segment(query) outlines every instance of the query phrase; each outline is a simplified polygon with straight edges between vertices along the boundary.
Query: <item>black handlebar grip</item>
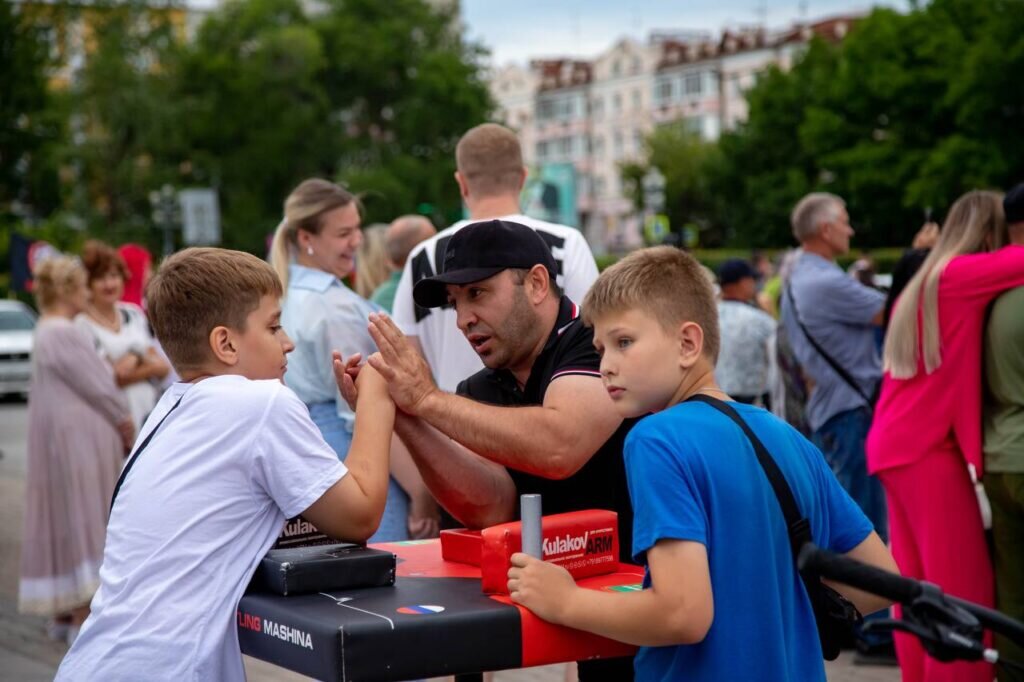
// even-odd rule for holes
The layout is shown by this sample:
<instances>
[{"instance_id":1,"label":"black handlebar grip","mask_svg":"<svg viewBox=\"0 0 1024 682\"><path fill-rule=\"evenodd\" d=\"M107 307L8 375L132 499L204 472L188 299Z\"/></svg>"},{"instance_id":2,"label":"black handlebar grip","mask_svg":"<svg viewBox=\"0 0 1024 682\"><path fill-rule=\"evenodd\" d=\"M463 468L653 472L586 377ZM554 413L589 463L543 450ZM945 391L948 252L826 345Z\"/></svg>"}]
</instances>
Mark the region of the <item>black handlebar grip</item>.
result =
<instances>
[{"instance_id":1,"label":"black handlebar grip","mask_svg":"<svg viewBox=\"0 0 1024 682\"><path fill-rule=\"evenodd\" d=\"M809 542L801 548L798 559L798 564L801 569L810 569L823 578L842 583L869 593L881 596L900 603L911 603L923 590L918 582L862 563L817 547Z\"/></svg>"}]
</instances>

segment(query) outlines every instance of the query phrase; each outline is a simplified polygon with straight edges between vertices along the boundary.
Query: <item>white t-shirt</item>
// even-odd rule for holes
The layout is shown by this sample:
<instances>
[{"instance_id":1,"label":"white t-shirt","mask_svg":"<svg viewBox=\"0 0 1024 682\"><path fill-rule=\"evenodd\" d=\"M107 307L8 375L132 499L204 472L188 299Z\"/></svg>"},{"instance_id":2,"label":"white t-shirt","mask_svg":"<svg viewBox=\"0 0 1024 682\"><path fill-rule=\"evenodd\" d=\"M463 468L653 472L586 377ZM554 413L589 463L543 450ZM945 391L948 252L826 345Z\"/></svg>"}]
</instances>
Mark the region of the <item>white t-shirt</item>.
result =
<instances>
[{"instance_id":1,"label":"white t-shirt","mask_svg":"<svg viewBox=\"0 0 1024 682\"><path fill-rule=\"evenodd\" d=\"M448 308L419 309L413 302L412 287L419 280L436 274L436 264L441 261L448 239L462 227L480 221L464 219L418 245L409 255L396 291L392 317L405 334L418 337L437 384L442 390L454 392L460 382L483 368L483 363L457 326L455 310ZM523 215L508 215L499 219L525 225L536 230L549 245L560 272L556 280L567 297L580 304L598 274L594 257L583 235L574 228L539 220Z\"/></svg>"},{"instance_id":2,"label":"white t-shirt","mask_svg":"<svg viewBox=\"0 0 1024 682\"><path fill-rule=\"evenodd\" d=\"M77 315L74 322L87 331L94 340L101 355L113 363L132 352L144 356L149 349L156 346L155 340L151 334L145 314L140 307L130 303L118 302L115 307L119 318L119 330L115 332L84 313ZM160 390L155 384L149 381L140 381L121 388L128 401L135 429L138 432L147 416L156 404Z\"/></svg>"},{"instance_id":3,"label":"white t-shirt","mask_svg":"<svg viewBox=\"0 0 1024 682\"><path fill-rule=\"evenodd\" d=\"M140 433L139 444L183 394L181 402L142 452L120 490L109 521L99 589L92 602L92 612L58 671L57 680L131 681L157 678L182 682L245 679L235 624L236 607L256 566L279 535L286 519L300 514L348 472L313 423L303 402L279 381L253 381L237 376L217 376L192 384L176 383L165 393Z\"/></svg>"}]
</instances>

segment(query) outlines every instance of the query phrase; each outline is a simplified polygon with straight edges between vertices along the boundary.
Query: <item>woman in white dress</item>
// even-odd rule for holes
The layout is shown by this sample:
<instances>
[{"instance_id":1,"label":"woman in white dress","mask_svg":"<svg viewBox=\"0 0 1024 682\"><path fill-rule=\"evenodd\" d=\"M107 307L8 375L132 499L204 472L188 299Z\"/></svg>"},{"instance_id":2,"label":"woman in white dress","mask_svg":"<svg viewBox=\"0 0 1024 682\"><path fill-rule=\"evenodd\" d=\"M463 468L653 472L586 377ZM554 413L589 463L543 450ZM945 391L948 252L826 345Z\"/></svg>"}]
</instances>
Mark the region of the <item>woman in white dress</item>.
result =
<instances>
[{"instance_id":1,"label":"woman in white dress","mask_svg":"<svg viewBox=\"0 0 1024 682\"><path fill-rule=\"evenodd\" d=\"M128 401L134 426L137 432L159 397L159 384L171 369L157 349L144 313L139 306L121 301L128 272L120 255L111 247L99 241L90 241L85 244L82 260L87 272L90 300L84 312L76 317L76 323L90 333L100 354L107 358L114 368L116 378Z\"/></svg>"}]
</instances>

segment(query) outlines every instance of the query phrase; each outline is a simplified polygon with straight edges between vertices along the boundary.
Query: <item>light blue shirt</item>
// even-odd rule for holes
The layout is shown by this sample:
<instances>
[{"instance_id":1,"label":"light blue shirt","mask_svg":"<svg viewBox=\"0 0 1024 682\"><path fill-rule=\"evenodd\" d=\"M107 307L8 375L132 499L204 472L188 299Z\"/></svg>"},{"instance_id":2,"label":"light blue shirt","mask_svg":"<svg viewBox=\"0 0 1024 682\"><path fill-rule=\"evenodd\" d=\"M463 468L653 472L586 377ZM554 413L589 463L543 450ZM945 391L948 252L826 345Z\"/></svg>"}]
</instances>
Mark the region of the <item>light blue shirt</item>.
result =
<instances>
[{"instance_id":1,"label":"light blue shirt","mask_svg":"<svg viewBox=\"0 0 1024 682\"><path fill-rule=\"evenodd\" d=\"M293 264L289 267L289 285L282 306L282 326L295 344L295 350L289 355L285 383L307 405L334 401L340 417L354 421L354 415L342 398L335 382L332 366L332 350L339 350L345 359L355 353L361 353L364 360L377 349L367 330L369 313L382 311L380 307L364 299L347 287L336 277L323 271Z\"/></svg>"},{"instance_id":2,"label":"light blue shirt","mask_svg":"<svg viewBox=\"0 0 1024 682\"><path fill-rule=\"evenodd\" d=\"M875 326L871 321L884 306L885 296L880 292L861 284L845 273L835 263L815 254L800 252L788 281L799 317L817 343L855 380L865 395L870 396L881 378L881 360L875 341ZM781 298L781 317L794 354L804 371L815 382L807 406L807 420L812 430L818 430L833 416L868 404L842 377L837 374L801 331L784 287Z\"/></svg>"}]
</instances>

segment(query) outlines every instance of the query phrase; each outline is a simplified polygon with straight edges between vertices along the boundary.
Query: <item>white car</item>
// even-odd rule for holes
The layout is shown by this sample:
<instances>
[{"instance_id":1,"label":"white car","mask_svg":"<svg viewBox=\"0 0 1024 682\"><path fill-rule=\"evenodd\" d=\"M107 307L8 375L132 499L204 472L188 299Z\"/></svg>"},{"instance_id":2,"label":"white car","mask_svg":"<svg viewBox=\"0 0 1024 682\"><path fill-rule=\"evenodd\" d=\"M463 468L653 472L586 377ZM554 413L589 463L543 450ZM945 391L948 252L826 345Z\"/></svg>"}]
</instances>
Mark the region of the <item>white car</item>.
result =
<instances>
[{"instance_id":1,"label":"white car","mask_svg":"<svg viewBox=\"0 0 1024 682\"><path fill-rule=\"evenodd\" d=\"M31 376L31 356L33 341L33 335L36 323L36 314L30 307L18 301L0 300L0 394L19 393L24 394L28 393Z\"/></svg>"}]
</instances>

